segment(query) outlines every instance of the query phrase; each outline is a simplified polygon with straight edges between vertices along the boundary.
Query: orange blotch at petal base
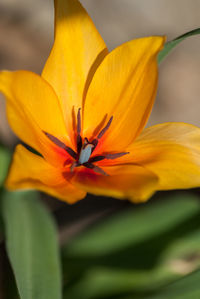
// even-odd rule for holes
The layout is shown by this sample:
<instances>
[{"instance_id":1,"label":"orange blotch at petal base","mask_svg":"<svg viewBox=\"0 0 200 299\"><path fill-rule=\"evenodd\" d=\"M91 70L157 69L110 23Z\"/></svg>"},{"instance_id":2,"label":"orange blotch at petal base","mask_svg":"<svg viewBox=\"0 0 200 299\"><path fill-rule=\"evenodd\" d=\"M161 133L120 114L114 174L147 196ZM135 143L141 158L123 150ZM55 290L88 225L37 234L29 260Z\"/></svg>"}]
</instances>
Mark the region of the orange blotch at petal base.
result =
<instances>
[{"instance_id":1,"label":"orange blotch at petal base","mask_svg":"<svg viewBox=\"0 0 200 299\"><path fill-rule=\"evenodd\" d=\"M165 42L165 37L159 36L153 36L136 39L125 43L109 52L106 45L89 16L78 0L55 0L55 40L41 76L29 71L0 71L0 91L6 96L7 114L9 123L16 135L26 144L37 151L40 155L36 155L20 144L16 148L5 185L8 190L27 189L38 189L67 202L72 203L85 197L87 192L97 195L110 196L122 199L129 199L134 202L146 201L157 190L181 189L200 187L200 129L194 126L182 123L165 123L144 129L152 109L157 91L158 75L157 55L162 49Z\"/></svg>"},{"instance_id":2,"label":"orange blotch at petal base","mask_svg":"<svg viewBox=\"0 0 200 299\"><path fill-rule=\"evenodd\" d=\"M90 141L85 136L84 141L81 136L81 108L79 108L77 115L77 131L75 136L76 140L76 152L70 147L66 145L61 141L57 138L49 133L44 132L47 137L55 144L59 147L65 150L67 154L66 161L64 162L64 166L68 165L70 162L68 155L74 160L70 168L72 173L76 167L84 166L89 169L91 169L95 172L104 175L109 175L105 171L96 164L98 162L104 160L105 163L101 165L107 166L106 160L113 160L122 157L130 152L108 153L104 153L95 155L95 152L98 148L98 144L100 140L104 135L109 128L113 119L112 115L105 127L103 127L97 135L97 136Z\"/></svg>"}]
</instances>

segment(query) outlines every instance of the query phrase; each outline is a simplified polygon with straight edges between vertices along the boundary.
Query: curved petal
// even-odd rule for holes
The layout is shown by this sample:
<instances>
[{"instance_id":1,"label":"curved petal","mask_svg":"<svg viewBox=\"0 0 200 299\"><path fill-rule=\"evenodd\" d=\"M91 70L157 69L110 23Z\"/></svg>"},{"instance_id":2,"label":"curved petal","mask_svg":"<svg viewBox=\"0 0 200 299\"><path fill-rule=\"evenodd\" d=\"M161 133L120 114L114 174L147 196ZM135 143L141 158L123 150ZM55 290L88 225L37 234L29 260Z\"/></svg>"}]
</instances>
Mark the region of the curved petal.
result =
<instances>
[{"instance_id":1,"label":"curved petal","mask_svg":"<svg viewBox=\"0 0 200 299\"><path fill-rule=\"evenodd\" d=\"M50 55L44 68L42 75L53 87L59 97L68 129L71 131L71 129L73 106L76 113L78 108L82 107L82 102L92 77L97 67L108 52L105 44L90 18L78 0L55 0L55 41Z\"/></svg>"},{"instance_id":2,"label":"curved petal","mask_svg":"<svg viewBox=\"0 0 200 299\"><path fill-rule=\"evenodd\" d=\"M16 149L8 176L5 184L7 189L11 190L28 189L37 189L45 192L55 197L65 201L69 203L73 203L78 200L82 199L86 194L85 192L77 188L70 183L65 180L60 169L55 168L46 162L43 158L32 153L25 148L21 145L18 145Z\"/></svg>"},{"instance_id":3,"label":"curved petal","mask_svg":"<svg viewBox=\"0 0 200 299\"><path fill-rule=\"evenodd\" d=\"M149 37L135 40L126 43L117 48L107 55L97 70L89 87L84 108L84 132L85 136L90 137L104 118L107 113L108 115L107 120L113 115L113 120L110 128L107 134L108 138L105 138L104 143L107 150L112 146L112 150L120 151L130 144L143 128L147 120L154 101L157 85L157 54L162 49L165 37Z\"/></svg>"},{"instance_id":4,"label":"curved petal","mask_svg":"<svg viewBox=\"0 0 200 299\"><path fill-rule=\"evenodd\" d=\"M200 187L200 129L192 125L181 123L164 123L166 124L157 125L149 128L144 131L129 149L131 153L124 158L123 161L129 163L131 162L140 164L154 173L159 177L159 183L158 190L194 188L193 187Z\"/></svg>"},{"instance_id":5,"label":"curved petal","mask_svg":"<svg viewBox=\"0 0 200 299\"><path fill-rule=\"evenodd\" d=\"M45 135L43 131L50 133L60 139L65 143L69 144L69 140L59 102L55 93L49 84L39 76L31 72L25 71L20 71L12 72L4 71L0 73L0 91L3 92L7 99L7 112L8 120L13 130L19 138L42 154L43 156L54 164L57 163L58 156L55 151L55 146Z\"/></svg>"},{"instance_id":6,"label":"curved petal","mask_svg":"<svg viewBox=\"0 0 200 299\"><path fill-rule=\"evenodd\" d=\"M103 169L109 176L101 175L97 174L90 170L85 168L79 171L77 171L75 176L73 179L73 183L87 192L97 195L109 196L121 199L129 199L134 202L141 202L147 200L154 192L157 187L157 177L151 172L143 167L135 165L123 165L119 166L115 166L105 167Z\"/></svg>"}]
</instances>

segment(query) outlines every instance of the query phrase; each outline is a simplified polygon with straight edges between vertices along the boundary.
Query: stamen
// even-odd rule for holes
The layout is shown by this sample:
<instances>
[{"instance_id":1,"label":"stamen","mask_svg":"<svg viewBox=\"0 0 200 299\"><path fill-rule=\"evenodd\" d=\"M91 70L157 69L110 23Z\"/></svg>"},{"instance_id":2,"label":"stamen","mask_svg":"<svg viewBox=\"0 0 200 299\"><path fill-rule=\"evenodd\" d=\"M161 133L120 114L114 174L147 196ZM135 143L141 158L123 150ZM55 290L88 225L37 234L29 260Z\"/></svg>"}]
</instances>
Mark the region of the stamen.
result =
<instances>
[{"instance_id":1,"label":"stamen","mask_svg":"<svg viewBox=\"0 0 200 299\"><path fill-rule=\"evenodd\" d=\"M113 117L112 115L108 122L106 126L101 130L97 137L97 139L100 139L105 133L109 128L112 122L113 118Z\"/></svg>"},{"instance_id":2,"label":"stamen","mask_svg":"<svg viewBox=\"0 0 200 299\"><path fill-rule=\"evenodd\" d=\"M80 114L81 108L78 109L77 118L77 134L80 135L81 131L81 112Z\"/></svg>"},{"instance_id":3,"label":"stamen","mask_svg":"<svg viewBox=\"0 0 200 299\"><path fill-rule=\"evenodd\" d=\"M103 156L100 155L98 156L97 156L90 158L89 162L91 163L100 161L105 159L106 157L102 155Z\"/></svg>"},{"instance_id":4,"label":"stamen","mask_svg":"<svg viewBox=\"0 0 200 299\"><path fill-rule=\"evenodd\" d=\"M101 168L97 166L92 164L92 163L87 162L83 164L85 167L91 169L97 173L107 176L109 175Z\"/></svg>"},{"instance_id":5,"label":"stamen","mask_svg":"<svg viewBox=\"0 0 200 299\"><path fill-rule=\"evenodd\" d=\"M93 171L95 171L97 173L107 176L109 176L103 169L95 165L93 169Z\"/></svg>"},{"instance_id":6,"label":"stamen","mask_svg":"<svg viewBox=\"0 0 200 299\"><path fill-rule=\"evenodd\" d=\"M120 153L106 154L105 157L107 159L115 159L123 156L127 154L129 154L129 152L122 152Z\"/></svg>"},{"instance_id":7,"label":"stamen","mask_svg":"<svg viewBox=\"0 0 200 299\"><path fill-rule=\"evenodd\" d=\"M74 150L69 147L67 146L66 145L65 149L69 155L75 159L77 158L77 155L75 151L72 151Z\"/></svg>"},{"instance_id":8,"label":"stamen","mask_svg":"<svg viewBox=\"0 0 200 299\"><path fill-rule=\"evenodd\" d=\"M93 150L92 148L92 153L98 144L98 141L99 140L95 139L90 143L94 145Z\"/></svg>"},{"instance_id":9,"label":"stamen","mask_svg":"<svg viewBox=\"0 0 200 299\"><path fill-rule=\"evenodd\" d=\"M84 148L90 143L87 137L85 137L84 140L83 148ZM93 145L93 144L92 143L92 145Z\"/></svg>"},{"instance_id":10,"label":"stamen","mask_svg":"<svg viewBox=\"0 0 200 299\"><path fill-rule=\"evenodd\" d=\"M77 152L79 153L81 149L82 145L82 139L80 133L81 135L81 115L80 111L81 113L81 108L78 109L77 118Z\"/></svg>"},{"instance_id":11,"label":"stamen","mask_svg":"<svg viewBox=\"0 0 200 299\"><path fill-rule=\"evenodd\" d=\"M82 147L82 139L80 135L78 135L77 138L77 152L79 153Z\"/></svg>"},{"instance_id":12,"label":"stamen","mask_svg":"<svg viewBox=\"0 0 200 299\"><path fill-rule=\"evenodd\" d=\"M81 108L79 108L77 114L77 135L76 133L77 139L77 153L70 147L65 145L63 142L56 137L51 134L44 131L43 131L46 136L56 145L66 151L75 161L71 164L70 169L71 174L77 166L78 167L82 165L90 169L99 174L108 176L108 175L103 169L98 166L92 163L97 162L106 159L114 159L119 158L127 154L129 154L129 152L114 153L111 153L100 155L95 156L91 158L90 156L97 146L100 138L104 135L109 128L112 122L113 118L113 116L111 116L105 127L101 130L97 137L91 141L90 142L86 136L84 139L84 143L81 134ZM66 166L71 162L69 157L64 161L64 166Z\"/></svg>"},{"instance_id":13,"label":"stamen","mask_svg":"<svg viewBox=\"0 0 200 299\"><path fill-rule=\"evenodd\" d=\"M49 133L48 133L44 131L43 131L46 136L55 144L59 147L65 150L72 158L76 159L77 157L77 155L75 151L69 147L64 144L64 143L54 136Z\"/></svg>"}]
</instances>

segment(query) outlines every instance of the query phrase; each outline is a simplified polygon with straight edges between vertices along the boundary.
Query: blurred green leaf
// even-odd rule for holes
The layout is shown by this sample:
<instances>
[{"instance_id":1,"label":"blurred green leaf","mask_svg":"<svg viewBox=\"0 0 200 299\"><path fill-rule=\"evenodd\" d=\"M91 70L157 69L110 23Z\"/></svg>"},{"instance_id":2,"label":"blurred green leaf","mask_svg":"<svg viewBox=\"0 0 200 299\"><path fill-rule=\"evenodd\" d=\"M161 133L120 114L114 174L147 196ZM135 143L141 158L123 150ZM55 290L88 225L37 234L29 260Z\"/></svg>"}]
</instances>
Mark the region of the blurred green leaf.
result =
<instances>
[{"instance_id":1,"label":"blurred green leaf","mask_svg":"<svg viewBox=\"0 0 200 299\"><path fill-rule=\"evenodd\" d=\"M174 48L181 42L187 38L191 36L200 34L200 28L197 28L197 29L190 31L178 37L173 40L166 43L162 51L159 53L158 58L158 63L160 64L164 59L171 51Z\"/></svg>"},{"instance_id":2,"label":"blurred green leaf","mask_svg":"<svg viewBox=\"0 0 200 299\"><path fill-rule=\"evenodd\" d=\"M149 299L169 299L167 298L174 299L179 299L177 298L186 299L199 299L200 297L200 270L198 270L191 274L186 276L183 278L169 285L161 290L157 295L149 297Z\"/></svg>"},{"instance_id":3,"label":"blurred green leaf","mask_svg":"<svg viewBox=\"0 0 200 299\"><path fill-rule=\"evenodd\" d=\"M66 245L63 249L63 259L64 271L67 281L65 293L66 298L78 298L82 299L101 298L118 298L117 296L131 295L134 298L145 298L146 294L153 292L158 288L181 277L197 268L200 264L200 207L198 199L190 194L185 193L168 197L163 200L150 203L138 208L134 207L117 215L113 216L101 223L86 231Z\"/></svg>"},{"instance_id":4,"label":"blurred green leaf","mask_svg":"<svg viewBox=\"0 0 200 299\"><path fill-rule=\"evenodd\" d=\"M0 145L0 194L2 190L1 188L3 184L6 177L9 165L11 158L11 153L6 149ZM2 231L3 224L2 222L2 218L0 214L0 240L1 240L3 232Z\"/></svg>"},{"instance_id":5,"label":"blurred green leaf","mask_svg":"<svg viewBox=\"0 0 200 299\"><path fill-rule=\"evenodd\" d=\"M2 147L0 147L0 185L1 187L5 179L8 169L11 157L11 153L9 151Z\"/></svg>"},{"instance_id":6,"label":"blurred green leaf","mask_svg":"<svg viewBox=\"0 0 200 299\"><path fill-rule=\"evenodd\" d=\"M104 255L120 249L131 244L141 242L154 235L156 235L164 231L173 227L181 221L191 215L199 209L199 203L196 196L184 194L179 196L173 196L173 198L165 198L165 200L151 204L142 206L138 208L133 207L119 214L110 217L102 223L98 224L93 228L83 233L77 238L76 238L69 244L67 244L63 251L68 254L74 255L89 256Z\"/></svg>"},{"instance_id":7,"label":"blurred green leaf","mask_svg":"<svg viewBox=\"0 0 200 299\"><path fill-rule=\"evenodd\" d=\"M9 257L15 276L17 285L21 299L61 299L61 272L58 248L58 244L54 222L50 215L39 200L36 192L4 192L2 199L2 210L5 228L6 245Z\"/></svg>"},{"instance_id":8,"label":"blurred green leaf","mask_svg":"<svg viewBox=\"0 0 200 299\"><path fill-rule=\"evenodd\" d=\"M3 276L2 278L4 294L3 298L6 299L20 299L17 288L14 276L14 274L9 263L7 259L7 257L3 256L4 261L3 264Z\"/></svg>"}]
</instances>

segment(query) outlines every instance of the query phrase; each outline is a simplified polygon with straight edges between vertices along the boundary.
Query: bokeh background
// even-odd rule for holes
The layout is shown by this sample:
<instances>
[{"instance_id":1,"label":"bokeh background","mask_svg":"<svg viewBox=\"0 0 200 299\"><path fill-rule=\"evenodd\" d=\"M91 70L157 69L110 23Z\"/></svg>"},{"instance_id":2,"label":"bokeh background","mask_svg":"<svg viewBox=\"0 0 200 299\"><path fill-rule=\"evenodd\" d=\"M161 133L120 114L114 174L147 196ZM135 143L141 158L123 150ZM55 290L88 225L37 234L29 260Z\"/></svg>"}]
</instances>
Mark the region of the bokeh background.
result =
<instances>
[{"instance_id":1,"label":"bokeh background","mask_svg":"<svg viewBox=\"0 0 200 299\"><path fill-rule=\"evenodd\" d=\"M81 3L85 6L110 49L130 39L151 35L167 35L168 41L179 35L195 28L200 27L200 0L194 0L107 0L82 0ZM53 0L0 0L0 69L28 69L40 73L50 50L53 40ZM176 48L174 52L170 55L160 68L160 78L158 95L154 109L148 125L158 123L165 121L182 121L198 125L200 125L200 86L199 82L200 78L199 74L200 64L200 39L197 37L191 37ZM4 110L4 102L0 99L0 107L1 111L0 126L0 137L6 145L13 145L15 139L8 127L4 116L2 110Z\"/></svg>"}]
</instances>

